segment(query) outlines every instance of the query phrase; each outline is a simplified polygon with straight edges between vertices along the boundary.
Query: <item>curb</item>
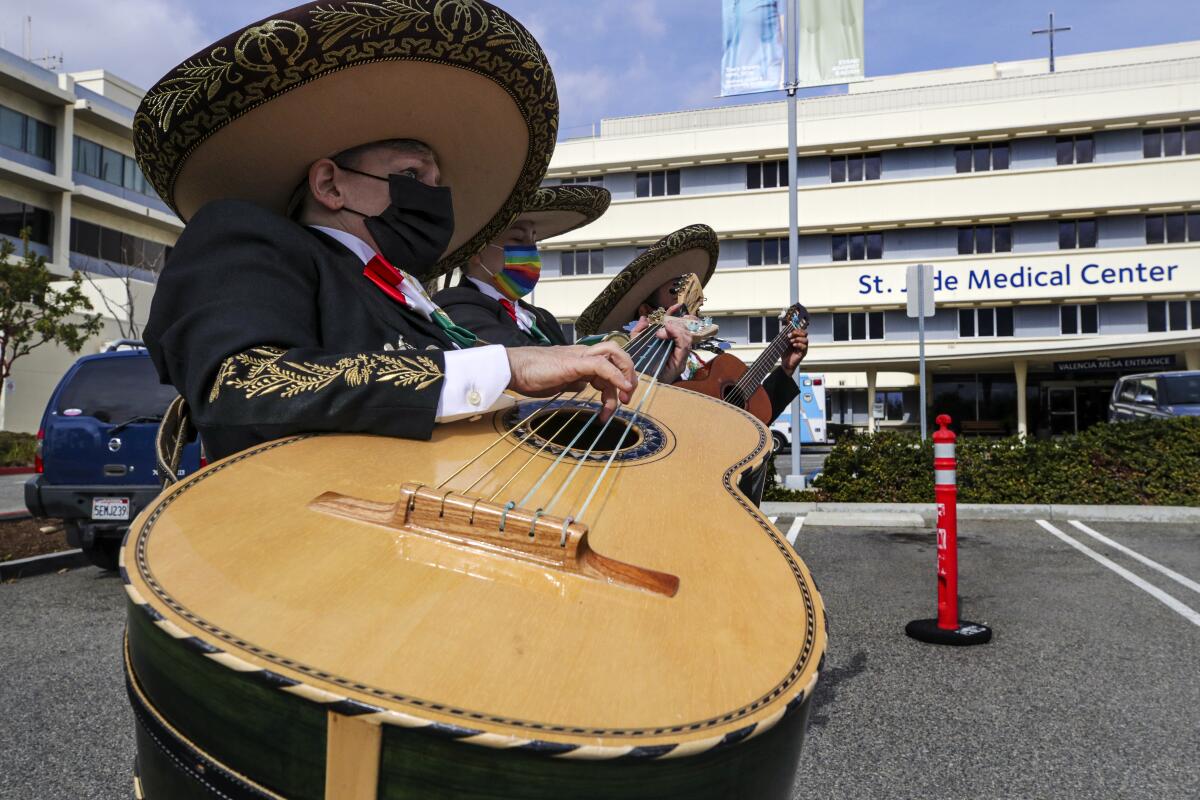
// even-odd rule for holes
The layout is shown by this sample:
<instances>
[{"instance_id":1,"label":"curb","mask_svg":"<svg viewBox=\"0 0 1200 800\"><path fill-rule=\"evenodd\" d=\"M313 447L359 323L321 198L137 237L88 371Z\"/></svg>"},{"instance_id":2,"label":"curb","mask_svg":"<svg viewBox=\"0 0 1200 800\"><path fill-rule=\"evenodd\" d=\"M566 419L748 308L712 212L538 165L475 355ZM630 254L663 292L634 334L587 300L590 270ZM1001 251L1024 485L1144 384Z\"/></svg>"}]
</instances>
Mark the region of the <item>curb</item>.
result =
<instances>
[{"instance_id":1,"label":"curb","mask_svg":"<svg viewBox=\"0 0 1200 800\"><path fill-rule=\"evenodd\" d=\"M0 582L18 578L53 572L65 568L72 568L86 566L90 563L81 549L76 549L4 562L0 562Z\"/></svg>"},{"instance_id":2,"label":"curb","mask_svg":"<svg viewBox=\"0 0 1200 800\"><path fill-rule=\"evenodd\" d=\"M18 511L0 512L0 522L15 521L32 518L32 514L27 510L16 510Z\"/></svg>"},{"instance_id":3,"label":"curb","mask_svg":"<svg viewBox=\"0 0 1200 800\"><path fill-rule=\"evenodd\" d=\"M890 512L868 511L840 512L821 510L815 510L805 514L805 525L824 527L891 528L908 528L927 529L929 526L921 514L909 512Z\"/></svg>"},{"instance_id":4,"label":"curb","mask_svg":"<svg viewBox=\"0 0 1200 800\"><path fill-rule=\"evenodd\" d=\"M0 467L0 476L12 475L35 474L35 467Z\"/></svg>"},{"instance_id":5,"label":"curb","mask_svg":"<svg viewBox=\"0 0 1200 800\"><path fill-rule=\"evenodd\" d=\"M1180 523L1200 524L1200 507L1163 506L1018 504L1006 505L980 504L958 504L956 517L960 520L1067 520L1125 522ZM762 513L773 516L793 516L827 512L839 515L876 515L885 520L888 515L920 515L926 525L932 525L936 518L936 505L932 503L792 503L766 502L762 505ZM865 527L879 527L894 524L886 521Z\"/></svg>"}]
</instances>

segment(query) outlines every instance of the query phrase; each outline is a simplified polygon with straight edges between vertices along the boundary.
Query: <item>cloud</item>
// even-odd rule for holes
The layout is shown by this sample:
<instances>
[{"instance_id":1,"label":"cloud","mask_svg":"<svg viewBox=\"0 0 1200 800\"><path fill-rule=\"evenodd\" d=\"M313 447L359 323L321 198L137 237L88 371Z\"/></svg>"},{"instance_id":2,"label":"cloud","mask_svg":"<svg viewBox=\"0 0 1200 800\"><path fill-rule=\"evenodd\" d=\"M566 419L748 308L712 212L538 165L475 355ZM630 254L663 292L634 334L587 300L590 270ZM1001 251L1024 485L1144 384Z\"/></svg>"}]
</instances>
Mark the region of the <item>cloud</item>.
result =
<instances>
[{"instance_id":1,"label":"cloud","mask_svg":"<svg viewBox=\"0 0 1200 800\"><path fill-rule=\"evenodd\" d=\"M666 32L667 27L659 10L656 3L652 0L638 0L622 11L622 15L627 14L635 29L652 38L659 38Z\"/></svg>"},{"instance_id":2,"label":"cloud","mask_svg":"<svg viewBox=\"0 0 1200 800\"><path fill-rule=\"evenodd\" d=\"M32 17L32 55L37 58L46 53L64 56L64 66L59 70L69 72L103 68L146 89L172 67L210 42L212 38L186 3L174 0L8 0L0 13L0 29L6 31L5 48L21 54L25 16Z\"/></svg>"}]
</instances>

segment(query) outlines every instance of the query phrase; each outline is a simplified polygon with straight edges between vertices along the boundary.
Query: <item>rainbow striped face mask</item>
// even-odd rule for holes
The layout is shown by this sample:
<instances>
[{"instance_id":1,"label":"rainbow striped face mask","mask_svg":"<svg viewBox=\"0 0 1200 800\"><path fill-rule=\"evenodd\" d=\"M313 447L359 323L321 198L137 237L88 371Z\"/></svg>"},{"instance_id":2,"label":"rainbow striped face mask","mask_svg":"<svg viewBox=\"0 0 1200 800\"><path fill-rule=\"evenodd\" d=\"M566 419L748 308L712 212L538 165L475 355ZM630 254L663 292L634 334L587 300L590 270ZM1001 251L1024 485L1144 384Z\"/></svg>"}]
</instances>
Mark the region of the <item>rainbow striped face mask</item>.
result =
<instances>
[{"instance_id":1,"label":"rainbow striped face mask","mask_svg":"<svg viewBox=\"0 0 1200 800\"><path fill-rule=\"evenodd\" d=\"M507 245L502 248L496 245L488 245L504 251L504 266L499 274L493 273L484 266L484 270L491 276L493 286L503 295L514 302L531 292L540 278L541 264L539 251L535 245Z\"/></svg>"}]
</instances>

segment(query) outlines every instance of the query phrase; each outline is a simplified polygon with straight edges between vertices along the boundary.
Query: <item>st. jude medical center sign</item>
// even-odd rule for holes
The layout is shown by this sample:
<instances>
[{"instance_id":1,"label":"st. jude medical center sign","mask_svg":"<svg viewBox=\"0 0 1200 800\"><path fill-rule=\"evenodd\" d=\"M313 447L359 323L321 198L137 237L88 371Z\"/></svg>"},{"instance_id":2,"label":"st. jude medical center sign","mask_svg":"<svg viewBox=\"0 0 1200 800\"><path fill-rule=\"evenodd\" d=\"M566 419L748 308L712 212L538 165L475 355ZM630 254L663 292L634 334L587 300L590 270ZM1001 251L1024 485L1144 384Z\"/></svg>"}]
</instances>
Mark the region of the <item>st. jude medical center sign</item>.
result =
<instances>
[{"instance_id":1,"label":"st. jude medical center sign","mask_svg":"<svg viewBox=\"0 0 1200 800\"><path fill-rule=\"evenodd\" d=\"M1128 251L1093 254L1077 251L1055 257L1024 259L1007 255L988 261L938 263L936 259L928 260L933 266L935 296L938 302L986 301L1190 293L1200 291L1200 253L1170 249L1159 251ZM901 303L905 289L905 264L890 263L874 266L860 261L856 269L849 264L839 267L840 295L845 295L846 281L851 280L858 304L867 305Z\"/></svg>"}]
</instances>

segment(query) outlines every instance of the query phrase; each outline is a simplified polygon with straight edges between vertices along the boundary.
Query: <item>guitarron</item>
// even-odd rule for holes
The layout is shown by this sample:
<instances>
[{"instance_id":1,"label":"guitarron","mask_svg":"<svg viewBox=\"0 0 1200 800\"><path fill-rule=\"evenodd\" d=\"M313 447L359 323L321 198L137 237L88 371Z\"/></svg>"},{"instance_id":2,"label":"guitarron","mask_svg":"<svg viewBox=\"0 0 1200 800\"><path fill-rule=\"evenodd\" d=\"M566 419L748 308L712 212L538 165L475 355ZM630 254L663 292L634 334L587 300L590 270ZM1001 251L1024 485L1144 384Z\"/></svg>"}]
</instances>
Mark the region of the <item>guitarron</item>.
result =
<instances>
[{"instance_id":1,"label":"guitarron","mask_svg":"<svg viewBox=\"0 0 1200 800\"><path fill-rule=\"evenodd\" d=\"M629 404L603 423L589 394L540 399L513 396L511 406L465 421L438 426L429 442L354 435L296 437L268 443L222 460L168 489L133 523L122 552L122 573L130 601L125 650L127 684L137 723L136 794L154 800L219 797L363 800L370 798L787 798L790 794L826 638L824 608L808 570L782 536L737 489L738 477L770 456L769 434L752 416L717 400L656 383L651 369ZM659 347L642 336L629 347Z\"/></svg>"}]
</instances>

